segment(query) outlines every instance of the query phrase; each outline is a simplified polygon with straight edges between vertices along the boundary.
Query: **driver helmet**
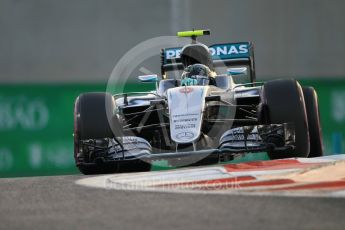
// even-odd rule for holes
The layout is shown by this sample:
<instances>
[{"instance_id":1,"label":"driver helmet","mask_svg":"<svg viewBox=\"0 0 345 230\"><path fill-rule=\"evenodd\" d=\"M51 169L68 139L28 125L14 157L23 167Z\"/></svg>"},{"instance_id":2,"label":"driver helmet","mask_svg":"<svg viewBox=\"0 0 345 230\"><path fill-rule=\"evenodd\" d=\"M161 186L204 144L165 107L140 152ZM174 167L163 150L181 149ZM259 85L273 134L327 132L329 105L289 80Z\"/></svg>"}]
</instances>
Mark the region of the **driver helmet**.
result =
<instances>
[{"instance_id":1,"label":"driver helmet","mask_svg":"<svg viewBox=\"0 0 345 230\"><path fill-rule=\"evenodd\" d=\"M184 67L188 67L189 65L198 64L202 64L207 66L213 71L215 70L214 69L212 57L208 47L203 44L200 43L196 44L190 44L183 47L181 51L181 62L183 63Z\"/></svg>"},{"instance_id":2,"label":"driver helmet","mask_svg":"<svg viewBox=\"0 0 345 230\"><path fill-rule=\"evenodd\" d=\"M210 68L205 65L201 64L194 64L187 67L186 67L181 77L181 85L209 85L214 83L214 74L210 69Z\"/></svg>"}]
</instances>

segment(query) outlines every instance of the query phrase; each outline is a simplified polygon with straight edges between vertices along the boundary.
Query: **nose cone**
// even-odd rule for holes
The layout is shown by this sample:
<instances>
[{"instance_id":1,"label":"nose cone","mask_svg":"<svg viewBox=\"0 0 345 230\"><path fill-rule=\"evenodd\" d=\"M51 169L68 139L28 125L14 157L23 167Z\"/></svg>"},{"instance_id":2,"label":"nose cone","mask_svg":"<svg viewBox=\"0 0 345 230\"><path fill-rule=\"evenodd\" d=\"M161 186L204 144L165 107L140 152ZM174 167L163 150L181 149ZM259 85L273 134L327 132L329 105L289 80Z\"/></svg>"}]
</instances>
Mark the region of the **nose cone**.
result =
<instances>
[{"instance_id":1,"label":"nose cone","mask_svg":"<svg viewBox=\"0 0 345 230\"><path fill-rule=\"evenodd\" d=\"M179 87L168 89L167 94L169 110L170 122L170 131L171 139L175 142L180 144L191 143L196 142L200 136L201 132L202 124L202 117L205 105L205 98L208 90L208 86L182 86L184 87Z\"/></svg>"}]
</instances>

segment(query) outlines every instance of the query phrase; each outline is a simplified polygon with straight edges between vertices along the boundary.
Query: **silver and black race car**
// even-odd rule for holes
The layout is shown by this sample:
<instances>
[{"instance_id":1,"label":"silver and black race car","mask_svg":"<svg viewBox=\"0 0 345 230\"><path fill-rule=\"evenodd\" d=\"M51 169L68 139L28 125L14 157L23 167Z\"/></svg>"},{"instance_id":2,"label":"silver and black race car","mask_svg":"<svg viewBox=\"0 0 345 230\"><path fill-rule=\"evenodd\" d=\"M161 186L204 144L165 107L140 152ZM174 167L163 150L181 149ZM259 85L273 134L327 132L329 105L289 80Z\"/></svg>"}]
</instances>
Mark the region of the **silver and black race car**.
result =
<instances>
[{"instance_id":1,"label":"silver and black race car","mask_svg":"<svg viewBox=\"0 0 345 230\"><path fill-rule=\"evenodd\" d=\"M179 32L179 36L191 36L192 42L183 47L166 48L161 51L161 80L155 75L146 75L137 77L143 82L157 82L156 90L148 92L135 92L112 95L108 93L83 93L76 99L74 113L74 154L76 165L82 173L87 174L141 171L149 170L153 161L166 160L173 166L183 166L212 164L233 159L234 157L248 153L265 152L273 159L295 157L315 157L323 155L323 151L317 94L312 87L302 87L296 80L290 79L273 80L264 83L256 82L253 45L249 42L218 44L208 47L196 41L196 36L210 34L208 30Z\"/></svg>"}]
</instances>

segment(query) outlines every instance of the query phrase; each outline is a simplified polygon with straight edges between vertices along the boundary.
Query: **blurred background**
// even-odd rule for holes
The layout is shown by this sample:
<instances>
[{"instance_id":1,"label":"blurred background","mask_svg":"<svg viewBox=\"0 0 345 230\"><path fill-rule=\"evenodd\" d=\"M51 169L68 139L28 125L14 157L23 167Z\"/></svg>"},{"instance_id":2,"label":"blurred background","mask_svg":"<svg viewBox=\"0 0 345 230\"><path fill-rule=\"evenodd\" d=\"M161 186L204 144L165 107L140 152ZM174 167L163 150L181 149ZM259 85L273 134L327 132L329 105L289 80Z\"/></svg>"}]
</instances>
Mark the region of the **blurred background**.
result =
<instances>
[{"instance_id":1,"label":"blurred background","mask_svg":"<svg viewBox=\"0 0 345 230\"><path fill-rule=\"evenodd\" d=\"M213 0L125 0L0 0L0 177L66 174L77 173L73 160L73 106L75 98L82 92L91 91L105 91L108 79L115 65L128 50L142 41L159 36L175 35L177 31L208 28L212 32L211 36L199 40L207 44L242 41L254 41L257 78L260 82L275 78L298 78L303 85L312 85L318 91L326 154L344 153L345 121L345 1L341 0ZM157 59L152 60L150 70L159 73L159 50L157 50Z\"/></svg>"}]
</instances>

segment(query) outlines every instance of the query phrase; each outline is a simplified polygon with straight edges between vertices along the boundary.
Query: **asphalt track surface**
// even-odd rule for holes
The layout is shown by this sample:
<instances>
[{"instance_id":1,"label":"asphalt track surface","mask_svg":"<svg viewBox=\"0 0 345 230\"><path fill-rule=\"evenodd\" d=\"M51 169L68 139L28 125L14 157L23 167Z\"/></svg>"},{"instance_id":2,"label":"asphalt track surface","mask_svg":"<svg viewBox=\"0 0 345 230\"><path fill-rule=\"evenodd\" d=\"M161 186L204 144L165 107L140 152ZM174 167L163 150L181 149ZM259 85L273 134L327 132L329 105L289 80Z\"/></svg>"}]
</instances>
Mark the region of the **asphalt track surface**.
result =
<instances>
[{"instance_id":1,"label":"asphalt track surface","mask_svg":"<svg viewBox=\"0 0 345 230\"><path fill-rule=\"evenodd\" d=\"M345 223L345 199L341 198L321 197L295 197L231 195L211 194L192 194L110 190L86 187L75 184L75 181L86 176L58 176L54 177L40 177L0 179L0 229L150 229L283 229L344 229Z\"/></svg>"}]
</instances>

